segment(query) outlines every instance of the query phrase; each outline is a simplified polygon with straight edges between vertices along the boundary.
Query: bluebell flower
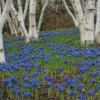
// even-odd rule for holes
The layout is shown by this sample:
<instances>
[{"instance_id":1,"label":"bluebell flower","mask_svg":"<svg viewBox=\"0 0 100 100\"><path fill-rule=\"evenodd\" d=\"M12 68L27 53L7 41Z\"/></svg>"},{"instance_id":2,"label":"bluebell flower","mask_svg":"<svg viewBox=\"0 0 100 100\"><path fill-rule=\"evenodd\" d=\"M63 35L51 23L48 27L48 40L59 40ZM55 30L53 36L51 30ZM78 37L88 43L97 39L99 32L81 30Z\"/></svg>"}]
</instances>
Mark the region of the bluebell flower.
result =
<instances>
[{"instance_id":1,"label":"bluebell flower","mask_svg":"<svg viewBox=\"0 0 100 100\"><path fill-rule=\"evenodd\" d=\"M29 85L26 83L25 82L24 87L29 88Z\"/></svg>"},{"instance_id":2,"label":"bluebell flower","mask_svg":"<svg viewBox=\"0 0 100 100\"><path fill-rule=\"evenodd\" d=\"M55 87L59 87L61 85L59 83L55 83L54 85Z\"/></svg>"},{"instance_id":3,"label":"bluebell flower","mask_svg":"<svg viewBox=\"0 0 100 100\"><path fill-rule=\"evenodd\" d=\"M44 78L48 81L52 81L53 80L50 76L46 75L44 75Z\"/></svg>"},{"instance_id":4,"label":"bluebell flower","mask_svg":"<svg viewBox=\"0 0 100 100\"><path fill-rule=\"evenodd\" d=\"M0 93L2 91L0 87Z\"/></svg>"},{"instance_id":5,"label":"bluebell flower","mask_svg":"<svg viewBox=\"0 0 100 100\"><path fill-rule=\"evenodd\" d=\"M87 100L84 94L82 95L83 94L79 94L78 97L78 99L83 100Z\"/></svg>"},{"instance_id":6,"label":"bluebell flower","mask_svg":"<svg viewBox=\"0 0 100 100\"><path fill-rule=\"evenodd\" d=\"M11 81L18 82L17 77L12 77L14 76L10 77Z\"/></svg>"},{"instance_id":7,"label":"bluebell flower","mask_svg":"<svg viewBox=\"0 0 100 100\"><path fill-rule=\"evenodd\" d=\"M63 71L63 67L59 67L58 71Z\"/></svg>"},{"instance_id":8,"label":"bluebell flower","mask_svg":"<svg viewBox=\"0 0 100 100\"><path fill-rule=\"evenodd\" d=\"M77 97L77 95L74 91L70 91L69 94L69 96L73 96Z\"/></svg>"},{"instance_id":9,"label":"bluebell flower","mask_svg":"<svg viewBox=\"0 0 100 100\"><path fill-rule=\"evenodd\" d=\"M38 76L39 74L39 72L34 72L34 76Z\"/></svg>"},{"instance_id":10,"label":"bluebell flower","mask_svg":"<svg viewBox=\"0 0 100 100\"><path fill-rule=\"evenodd\" d=\"M8 83L7 86L9 88L11 88L13 85L12 81L11 83Z\"/></svg>"},{"instance_id":11,"label":"bluebell flower","mask_svg":"<svg viewBox=\"0 0 100 100\"><path fill-rule=\"evenodd\" d=\"M44 70L43 69L43 73L46 73L48 71Z\"/></svg>"},{"instance_id":12,"label":"bluebell flower","mask_svg":"<svg viewBox=\"0 0 100 100\"><path fill-rule=\"evenodd\" d=\"M18 91L19 87L20 86L14 86L16 87L12 88L13 93L15 93L17 89Z\"/></svg>"},{"instance_id":13,"label":"bluebell flower","mask_svg":"<svg viewBox=\"0 0 100 100\"><path fill-rule=\"evenodd\" d=\"M70 88L74 88L75 87L75 83L71 83L69 86Z\"/></svg>"},{"instance_id":14,"label":"bluebell flower","mask_svg":"<svg viewBox=\"0 0 100 100\"><path fill-rule=\"evenodd\" d=\"M25 68L21 68L21 70L26 71Z\"/></svg>"},{"instance_id":15,"label":"bluebell flower","mask_svg":"<svg viewBox=\"0 0 100 100\"><path fill-rule=\"evenodd\" d=\"M36 67L40 67L40 63L36 63L35 66Z\"/></svg>"},{"instance_id":16,"label":"bluebell flower","mask_svg":"<svg viewBox=\"0 0 100 100\"><path fill-rule=\"evenodd\" d=\"M50 62L53 63L53 61Z\"/></svg>"},{"instance_id":17,"label":"bluebell flower","mask_svg":"<svg viewBox=\"0 0 100 100\"><path fill-rule=\"evenodd\" d=\"M81 91L82 91L82 89L84 86L84 84L80 84L76 87L76 90Z\"/></svg>"},{"instance_id":18,"label":"bluebell flower","mask_svg":"<svg viewBox=\"0 0 100 100\"><path fill-rule=\"evenodd\" d=\"M43 60L45 61L43 62L48 63L48 59L47 58Z\"/></svg>"},{"instance_id":19,"label":"bluebell flower","mask_svg":"<svg viewBox=\"0 0 100 100\"><path fill-rule=\"evenodd\" d=\"M83 77L80 77L77 79L83 81Z\"/></svg>"},{"instance_id":20,"label":"bluebell flower","mask_svg":"<svg viewBox=\"0 0 100 100\"><path fill-rule=\"evenodd\" d=\"M96 72L92 72L89 74L93 77L99 74L99 71L94 71Z\"/></svg>"},{"instance_id":21,"label":"bluebell flower","mask_svg":"<svg viewBox=\"0 0 100 100\"><path fill-rule=\"evenodd\" d=\"M27 68L29 72L32 68L31 67L27 67Z\"/></svg>"},{"instance_id":22,"label":"bluebell flower","mask_svg":"<svg viewBox=\"0 0 100 100\"><path fill-rule=\"evenodd\" d=\"M94 96L95 94L95 92L91 90L89 90L87 94L92 95Z\"/></svg>"},{"instance_id":23,"label":"bluebell flower","mask_svg":"<svg viewBox=\"0 0 100 100\"><path fill-rule=\"evenodd\" d=\"M23 81L28 81L29 80L26 76L25 78L24 76Z\"/></svg>"},{"instance_id":24,"label":"bluebell flower","mask_svg":"<svg viewBox=\"0 0 100 100\"><path fill-rule=\"evenodd\" d=\"M72 57L72 55L68 54L67 57Z\"/></svg>"},{"instance_id":25,"label":"bluebell flower","mask_svg":"<svg viewBox=\"0 0 100 100\"><path fill-rule=\"evenodd\" d=\"M44 70L44 67L41 67L40 70Z\"/></svg>"},{"instance_id":26,"label":"bluebell flower","mask_svg":"<svg viewBox=\"0 0 100 100\"><path fill-rule=\"evenodd\" d=\"M78 63L76 61L71 64L73 65L77 65Z\"/></svg>"},{"instance_id":27,"label":"bluebell flower","mask_svg":"<svg viewBox=\"0 0 100 100\"><path fill-rule=\"evenodd\" d=\"M94 83L92 84L97 83L97 80L93 78L90 82Z\"/></svg>"},{"instance_id":28,"label":"bluebell flower","mask_svg":"<svg viewBox=\"0 0 100 100\"><path fill-rule=\"evenodd\" d=\"M78 80L78 78L73 78L72 81L72 83L76 83Z\"/></svg>"},{"instance_id":29,"label":"bluebell flower","mask_svg":"<svg viewBox=\"0 0 100 100\"><path fill-rule=\"evenodd\" d=\"M9 77L8 79L4 79L3 83L11 83L11 79Z\"/></svg>"},{"instance_id":30,"label":"bluebell flower","mask_svg":"<svg viewBox=\"0 0 100 100\"><path fill-rule=\"evenodd\" d=\"M66 62L68 61L64 61L64 64L68 63Z\"/></svg>"},{"instance_id":31,"label":"bluebell flower","mask_svg":"<svg viewBox=\"0 0 100 100\"><path fill-rule=\"evenodd\" d=\"M100 85L98 85L100 84L96 85L96 87L99 91L100 89Z\"/></svg>"},{"instance_id":32,"label":"bluebell flower","mask_svg":"<svg viewBox=\"0 0 100 100\"><path fill-rule=\"evenodd\" d=\"M22 86L22 82L18 82L20 83L17 85Z\"/></svg>"},{"instance_id":33,"label":"bluebell flower","mask_svg":"<svg viewBox=\"0 0 100 100\"><path fill-rule=\"evenodd\" d=\"M65 89L66 88L62 86L58 86L58 90L61 92L63 92Z\"/></svg>"},{"instance_id":34,"label":"bluebell flower","mask_svg":"<svg viewBox=\"0 0 100 100\"><path fill-rule=\"evenodd\" d=\"M29 92L24 92L22 95L25 97L29 97L31 94L31 92L27 91Z\"/></svg>"},{"instance_id":35,"label":"bluebell flower","mask_svg":"<svg viewBox=\"0 0 100 100\"><path fill-rule=\"evenodd\" d=\"M45 87L51 87L52 86L52 82L48 82L48 84L47 82Z\"/></svg>"},{"instance_id":36,"label":"bluebell flower","mask_svg":"<svg viewBox=\"0 0 100 100\"><path fill-rule=\"evenodd\" d=\"M69 84L73 81L70 79L69 79L65 82L68 84Z\"/></svg>"},{"instance_id":37,"label":"bluebell flower","mask_svg":"<svg viewBox=\"0 0 100 100\"><path fill-rule=\"evenodd\" d=\"M67 81L68 79L68 77L67 76L63 78L63 81Z\"/></svg>"},{"instance_id":38,"label":"bluebell flower","mask_svg":"<svg viewBox=\"0 0 100 100\"><path fill-rule=\"evenodd\" d=\"M2 98L1 94L0 97L1 98Z\"/></svg>"},{"instance_id":39,"label":"bluebell flower","mask_svg":"<svg viewBox=\"0 0 100 100\"><path fill-rule=\"evenodd\" d=\"M35 75L30 73L28 75L29 77L33 77Z\"/></svg>"}]
</instances>

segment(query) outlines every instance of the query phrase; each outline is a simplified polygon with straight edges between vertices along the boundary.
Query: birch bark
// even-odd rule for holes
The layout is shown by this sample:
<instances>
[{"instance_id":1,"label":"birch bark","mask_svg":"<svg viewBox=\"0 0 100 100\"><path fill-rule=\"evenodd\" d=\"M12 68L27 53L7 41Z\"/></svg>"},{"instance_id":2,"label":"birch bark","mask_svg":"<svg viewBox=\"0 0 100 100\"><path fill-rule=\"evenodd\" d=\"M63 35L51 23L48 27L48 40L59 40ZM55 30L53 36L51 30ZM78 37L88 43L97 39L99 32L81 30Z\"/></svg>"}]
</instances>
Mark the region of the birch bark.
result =
<instances>
[{"instance_id":1,"label":"birch bark","mask_svg":"<svg viewBox=\"0 0 100 100\"><path fill-rule=\"evenodd\" d=\"M86 14L85 19L86 17L85 30L84 34L85 38L84 37L85 40L83 41L85 41L87 45L93 43L94 41L94 15L95 5L95 1L91 0L88 0L86 7Z\"/></svg>"},{"instance_id":2,"label":"birch bark","mask_svg":"<svg viewBox=\"0 0 100 100\"><path fill-rule=\"evenodd\" d=\"M2 15L0 17L0 63L5 63L5 57L3 43L3 37L2 32L4 24L6 21L7 17L9 13L10 7L12 0L7 0L6 2L6 6L4 8Z\"/></svg>"},{"instance_id":3,"label":"birch bark","mask_svg":"<svg viewBox=\"0 0 100 100\"><path fill-rule=\"evenodd\" d=\"M65 1L66 0L62 0L63 3L67 11L72 18L76 27L78 27L78 23L75 18L74 16L69 9ZM73 2L72 1L72 3L73 3Z\"/></svg>"},{"instance_id":4,"label":"birch bark","mask_svg":"<svg viewBox=\"0 0 100 100\"><path fill-rule=\"evenodd\" d=\"M45 10L49 1L50 0L46 0L46 1L42 9L40 17L37 28L37 34L39 38L39 34L42 21L44 13Z\"/></svg>"},{"instance_id":5,"label":"birch bark","mask_svg":"<svg viewBox=\"0 0 100 100\"><path fill-rule=\"evenodd\" d=\"M97 18L96 23L95 36L95 40L98 46L99 44L100 46L100 0L98 0L97 3Z\"/></svg>"},{"instance_id":6,"label":"birch bark","mask_svg":"<svg viewBox=\"0 0 100 100\"><path fill-rule=\"evenodd\" d=\"M22 12L22 8L21 6L20 8L21 4L20 0L18 0L19 5L18 3L19 11L19 12L18 14L16 10L13 5L12 3L11 5L11 9L13 13L19 24L21 29L22 35L24 32L25 38L25 42L28 43L29 41L29 36L25 27L25 25L23 19Z\"/></svg>"}]
</instances>

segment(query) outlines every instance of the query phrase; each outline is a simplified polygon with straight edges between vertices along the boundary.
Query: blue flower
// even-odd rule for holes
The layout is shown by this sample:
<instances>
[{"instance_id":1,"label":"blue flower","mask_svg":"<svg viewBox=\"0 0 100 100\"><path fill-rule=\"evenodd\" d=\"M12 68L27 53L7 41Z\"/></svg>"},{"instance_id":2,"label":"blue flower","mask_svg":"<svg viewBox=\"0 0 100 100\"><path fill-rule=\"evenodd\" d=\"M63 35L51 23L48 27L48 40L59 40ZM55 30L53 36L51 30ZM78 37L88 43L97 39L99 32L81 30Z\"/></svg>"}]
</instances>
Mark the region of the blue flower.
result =
<instances>
[{"instance_id":1,"label":"blue flower","mask_svg":"<svg viewBox=\"0 0 100 100\"><path fill-rule=\"evenodd\" d=\"M18 86L14 86L16 87L12 88L13 93L17 92L15 91L19 89L19 87Z\"/></svg>"},{"instance_id":2,"label":"blue flower","mask_svg":"<svg viewBox=\"0 0 100 100\"><path fill-rule=\"evenodd\" d=\"M54 85L55 87L59 87L61 85L59 83L55 83Z\"/></svg>"},{"instance_id":3,"label":"blue flower","mask_svg":"<svg viewBox=\"0 0 100 100\"><path fill-rule=\"evenodd\" d=\"M89 90L87 94L95 96L93 95L95 95L94 91L90 90Z\"/></svg>"},{"instance_id":4,"label":"blue flower","mask_svg":"<svg viewBox=\"0 0 100 100\"><path fill-rule=\"evenodd\" d=\"M28 91L29 92L24 92L24 94L21 94L25 97L27 97L31 95L32 94Z\"/></svg>"},{"instance_id":5,"label":"blue flower","mask_svg":"<svg viewBox=\"0 0 100 100\"><path fill-rule=\"evenodd\" d=\"M23 78L24 81L28 81L29 79L26 77Z\"/></svg>"},{"instance_id":6,"label":"blue flower","mask_svg":"<svg viewBox=\"0 0 100 100\"><path fill-rule=\"evenodd\" d=\"M38 76L39 74L39 72L34 72L34 76Z\"/></svg>"},{"instance_id":7,"label":"blue flower","mask_svg":"<svg viewBox=\"0 0 100 100\"><path fill-rule=\"evenodd\" d=\"M52 81L53 79L47 75L44 75L44 78L48 81Z\"/></svg>"},{"instance_id":8,"label":"blue flower","mask_svg":"<svg viewBox=\"0 0 100 100\"><path fill-rule=\"evenodd\" d=\"M66 62L68 61L64 61L64 64L68 63Z\"/></svg>"},{"instance_id":9,"label":"blue flower","mask_svg":"<svg viewBox=\"0 0 100 100\"><path fill-rule=\"evenodd\" d=\"M17 85L22 86L22 82L18 82L20 83Z\"/></svg>"},{"instance_id":10,"label":"blue flower","mask_svg":"<svg viewBox=\"0 0 100 100\"><path fill-rule=\"evenodd\" d=\"M29 88L29 85L26 83L25 82L24 87Z\"/></svg>"},{"instance_id":11,"label":"blue flower","mask_svg":"<svg viewBox=\"0 0 100 100\"><path fill-rule=\"evenodd\" d=\"M21 68L21 70L26 71L25 68Z\"/></svg>"},{"instance_id":12,"label":"blue flower","mask_svg":"<svg viewBox=\"0 0 100 100\"><path fill-rule=\"evenodd\" d=\"M10 76L11 80L11 81L18 82L17 78L12 76L11 78Z\"/></svg>"},{"instance_id":13,"label":"blue flower","mask_svg":"<svg viewBox=\"0 0 100 100\"><path fill-rule=\"evenodd\" d=\"M30 73L28 73L30 74L27 76L32 77L35 75Z\"/></svg>"},{"instance_id":14,"label":"blue flower","mask_svg":"<svg viewBox=\"0 0 100 100\"><path fill-rule=\"evenodd\" d=\"M44 70L43 69L43 73L46 73L48 71Z\"/></svg>"},{"instance_id":15,"label":"blue flower","mask_svg":"<svg viewBox=\"0 0 100 100\"><path fill-rule=\"evenodd\" d=\"M50 62L53 63L53 61Z\"/></svg>"},{"instance_id":16,"label":"blue flower","mask_svg":"<svg viewBox=\"0 0 100 100\"><path fill-rule=\"evenodd\" d=\"M77 65L78 63L76 61L71 64L73 65Z\"/></svg>"},{"instance_id":17,"label":"blue flower","mask_svg":"<svg viewBox=\"0 0 100 100\"><path fill-rule=\"evenodd\" d=\"M99 84L95 87L99 90L100 90L100 86Z\"/></svg>"},{"instance_id":18,"label":"blue flower","mask_svg":"<svg viewBox=\"0 0 100 100\"><path fill-rule=\"evenodd\" d=\"M75 87L75 83L71 83L69 86L70 88L74 88Z\"/></svg>"},{"instance_id":19,"label":"blue flower","mask_svg":"<svg viewBox=\"0 0 100 100\"><path fill-rule=\"evenodd\" d=\"M82 89L84 86L84 84L80 84L76 87L76 90L81 91L82 91Z\"/></svg>"},{"instance_id":20,"label":"blue flower","mask_svg":"<svg viewBox=\"0 0 100 100\"><path fill-rule=\"evenodd\" d=\"M0 93L2 91L0 87Z\"/></svg>"},{"instance_id":21,"label":"blue flower","mask_svg":"<svg viewBox=\"0 0 100 100\"><path fill-rule=\"evenodd\" d=\"M12 81L11 83L8 83L7 86L9 88L11 88L13 85Z\"/></svg>"},{"instance_id":22,"label":"blue flower","mask_svg":"<svg viewBox=\"0 0 100 100\"><path fill-rule=\"evenodd\" d=\"M78 99L83 100L87 100L84 94L82 95L83 94L79 94L78 97Z\"/></svg>"},{"instance_id":23,"label":"blue flower","mask_svg":"<svg viewBox=\"0 0 100 100\"><path fill-rule=\"evenodd\" d=\"M70 91L69 94L69 96L73 96L77 97L77 95L74 91Z\"/></svg>"},{"instance_id":24,"label":"blue flower","mask_svg":"<svg viewBox=\"0 0 100 100\"><path fill-rule=\"evenodd\" d=\"M62 86L58 86L58 90L61 92L63 92L65 89L66 88Z\"/></svg>"},{"instance_id":25,"label":"blue flower","mask_svg":"<svg viewBox=\"0 0 100 100\"><path fill-rule=\"evenodd\" d=\"M63 81L67 81L68 79L68 77L64 77L63 80Z\"/></svg>"},{"instance_id":26,"label":"blue flower","mask_svg":"<svg viewBox=\"0 0 100 100\"><path fill-rule=\"evenodd\" d=\"M48 59L47 58L43 60L45 61L43 62L48 63Z\"/></svg>"},{"instance_id":27,"label":"blue flower","mask_svg":"<svg viewBox=\"0 0 100 100\"><path fill-rule=\"evenodd\" d=\"M59 67L58 71L59 69L59 71L63 71L63 67Z\"/></svg>"},{"instance_id":28,"label":"blue flower","mask_svg":"<svg viewBox=\"0 0 100 100\"><path fill-rule=\"evenodd\" d=\"M83 77L80 77L77 79L83 81Z\"/></svg>"},{"instance_id":29,"label":"blue flower","mask_svg":"<svg viewBox=\"0 0 100 100\"><path fill-rule=\"evenodd\" d=\"M2 98L1 94L0 97L1 98Z\"/></svg>"},{"instance_id":30,"label":"blue flower","mask_svg":"<svg viewBox=\"0 0 100 100\"><path fill-rule=\"evenodd\" d=\"M97 83L97 80L93 78L90 82L94 83L92 84Z\"/></svg>"},{"instance_id":31,"label":"blue flower","mask_svg":"<svg viewBox=\"0 0 100 100\"><path fill-rule=\"evenodd\" d=\"M15 91L18 96L21 92L20 89L18 89Z\"/></svg>"},{"instance_id":32,"label":"blue flower","mask_svg":"<svg viewBox=\"0 0 100 100\"><path fill-rule=\"evenodd\" d=\"M44 70L44 67L41 67L40 70Z\"/></svg>"},{"instance_id":33,"label":"blue flower","mask_svg":"<svg viewBox=\"0 0 100 100\"><path fill-rule=\"evenodd\" d=\"M92 72L89 74L93 77L99 74L99 71L94 71L96 72Z\"/></svg>"},{"instance_id":34,"label":"blue flower","mask_svg":"<svg viewBox=\"0 0 100 100\"><path fill-rule=\"evenodd\" d=\"M47 82L45 87L51 87L52 86L52 82L48 82L48 84Z\"/></svg>"},{"instance_id":35,"label":"blue flower","mask_svg":"<svg viewBox=\"0 0 100 100\"><path fill-rule=\"evenodd\" d=\"M29 67L27 68L29 72L32 68L30 67Z\"/></svg>"},{"instance_id":36,"label":"blue flower","mask_svg":"<svg viewBox=\"0 0 100 100\"><path fill-rule=\"evenodd\" d=\"M36 63L35 67L40 67L40 63Z\"/></svg>"},{"instance_id":37,"label":"blue flower","mask_svg":"<svg viewBox=\"0 0 100 100\"><path fill-rule=\"evenodd\" d=\"M11 81L11 79L9 77L8 79L4 79L3 83L10 83Z\"/></svg>"}]
</instances>

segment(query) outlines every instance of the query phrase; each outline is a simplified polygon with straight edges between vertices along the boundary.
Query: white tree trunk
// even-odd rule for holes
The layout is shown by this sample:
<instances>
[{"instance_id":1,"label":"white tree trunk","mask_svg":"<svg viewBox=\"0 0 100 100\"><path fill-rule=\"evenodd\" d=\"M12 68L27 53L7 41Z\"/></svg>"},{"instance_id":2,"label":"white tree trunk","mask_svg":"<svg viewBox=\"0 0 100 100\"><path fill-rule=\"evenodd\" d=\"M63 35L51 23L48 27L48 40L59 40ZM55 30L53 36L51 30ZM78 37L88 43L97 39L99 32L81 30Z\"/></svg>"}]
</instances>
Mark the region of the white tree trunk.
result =
<instances>
[{"instance_id":1,"label":"white tree trunk","mask_svg":"<svg viewBox=\"0 0 100 100\"><path fill-rule=\"evenodd\" d=\"M85 38L84 37L85 40L83 41L86 41L86 44L90 44L94 42L94 13L95 5L95 1L89 0L88 1L86 7L86 14L85 19L86 17L85 30L84 34Z\"/></svg>"},{"instance_id":2,"label":"white tree trunk","mask_svg":"<svg viewBox=\"0 0 100 100\"><path fill-rule=\"evenodd\" d=\"M37 31L38 36L39 38L39 34L40 30L43 17L44 13L45 10L49 1L50 0L46 0L46 1L42 9L40 17L38 24Z\"/></svg>"},{"instance_id":3,"label":"white tree trunk","mask_svg":"<svg viewBox=\"0 0 100 100\"><path fill-rule=\"evenodd\" d=\"M5 63L5 57L3 43L3 39L2 32L5 21L6 23L7 15L8 17L10 7L12 0L7 0L6 2L6 6L4 8L2 15L0 17L0 63Z\"/></svg>"},{"instance_id":4,"label":"white tree trunk","mask_svg":"<svg viewBox=\"0 0 100 100\"><path fill-rule=\"evenodd\" d=\"M75 15L75 17L78 24L79 22L78 23L79 20L78 15L76 11L74 9ZM73 8L75 8L75 2L74 1L70 2L72 3Z\"/></svg>"},{"instance_id":5,"label":"white tree trunk","mask_svg":"<svg viewBox=\"0 0 100 100\"><path fill-rule=\"evenodd\" d=\"M86 6L85 15L83 12L82 7L80 1L81 0L71 0L71 1L74 6L74 10L76 13L78 17L78 23L80 31L81 44L83 44L84 46L85 40L87 45L93 43L94 41L94 34L93 36L94 28L94 13L95 5L95 1L89 0L88 1L87 8ZM85 9L84 7L83 9Z\"/></svg>"},{"instance_id":6,"label":"white tree trunk","mask_svg":"<svg viewBox=\"0 0 100 100\"><path fill-rule=\"evenodd\" d=\"M10 9L11 13L12 19L11 17L12 21L12 22L16 32L17 32L17 34L20 32L18 24L18 22L15 15L14 16L12 9L11 11Z\"/></svg>"},{"instance_id":7,"label":"white tree trunk","mask_svg":"<svg viewBox=\"0 0 100 100\"><path fill-rule=\"evenodd\" d=\"M65 1L66 0L62 0L65 7L67 11L72 18L76 27L78 27L78 23L74 16L69 9Z\"/></svg>"},{"instance_id":8,"label":"white tree trunk","mask_svg":"<svg viewBox=\"0 0 100 100\"><path fill-rule=\"evenodd\" d=\"M13 24L11 20L9 15L8 14L7 21L8 23L11 31L11 35L15 35L14 34L17 36L17 34L15 30L14 31L14 26L11 24ZM1 0L2 8L2 10L5 6L5 1L3 0Z\"/></svg>"},{"instance_id":9,"label":"white tree trunk","mask_svg":"<svg viewBox=\"0 0 100 100\"><path fill-rule=\"evenodd\" d=\"M26 0L25 5L25 9L23 15L23 20L25 20L28 8L29 2L29 0Z\"/></svg>"},{"instance_id":10,"label":"white tree trunk","mask_svg":"<svg viewBox=\"0 0 100 100\"><path fill-rule=\"evenodd\" d=\"M1 16L1 4L0 6L0 18Z\"/></svg>"},{"instance_id":11,"label":"white tree trunk","mask_svg":"<svg viewBox=\"0 0 100 100\"><path fill-rule=\"evenodd\" d=\"M97 16L96 25L95 36L95 40L98 45L100 45L100 0L98 0L97 3Z\"/></svg>"},{"instance_id":12,"label":"white tree trunk","mask_svg":"<svg viewBox=\"0 0 100 100\"><path fill-rule=\"evenodd\" d=\"M36 9L37 1L35 0L30 0L30 7L29 20L29 35L31 40L35 40L33 39L38 40L38 37L36 27L36 18L35 20Z\"/></svg>"},{"instance_id":13,"label":"white tree trunk","mask_svg":"<svg viewBox=\"0 0 100 100\"><path fill-rule=\"evenodd\" d=\"M22 35L24 32L25 38L25 42L28 43L29 41L29 36L25 27L24 20L23 22L22 9L20 0L18 0L19 13L18 14L15 8L14 7L12 2L11 7L11 11L12 9L13 13L18 21L18 22L20 25Z\"/></svg>"}]
</instances>

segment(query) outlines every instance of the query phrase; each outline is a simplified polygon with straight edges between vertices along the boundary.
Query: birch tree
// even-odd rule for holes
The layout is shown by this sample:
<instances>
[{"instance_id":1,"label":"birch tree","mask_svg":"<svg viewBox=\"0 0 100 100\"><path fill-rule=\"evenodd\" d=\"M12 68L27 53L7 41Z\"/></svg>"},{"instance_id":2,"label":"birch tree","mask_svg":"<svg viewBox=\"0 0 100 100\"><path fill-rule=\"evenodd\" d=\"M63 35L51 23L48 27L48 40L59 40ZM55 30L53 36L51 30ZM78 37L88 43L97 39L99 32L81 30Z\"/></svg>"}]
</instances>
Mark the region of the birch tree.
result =
<instances>
[{"instance_id":1,"label":"birch tree","mask_svg":"<svg viewBox=\"0 0 100 100\"><path fill-rule=\"evenodd\" d=\"M11 35L16 35L16 37L18 37L15 27L9 15L7 17L7 21L9 25L9 27L11 31ZM1 0L2 8L6 7L5 6L5 4L4 0Z\"/></svg>"},{"instance_id":2,"label":"birch tree","mask_svg":"<svg viewBox=\"0 0 100 100\"><path fill-rule=\"evenodd\" d=\"M6 5L5 6L2 14L0 14L0 61L1 63L5 63L5 57L3 43L3 37L2 33L3 27L6 21L7 17L8 16L10 7L12 0L7 0L6 3Z\"/></svg>"},{"instance_id":3,"label":"birch tree","mask_svg":"<svg viewBox=\"0 0 100 100\"><path fill-rule=\"evenodd\" d=\"M96 25L95 34L94 35L96 36L94 37L97 44L100 45L100 0L97 0L97 18Z\"/></svg>"},{"instance_id":4,"label":"birch tree","mask_svg":"<svg viewBox=\"0 0 100 100\"><path fill-rule=\"evenodd\" d=\"M75 19L74 24L75 22L76 21L77 24L78 22L78 26L80 30L80 39L81 37L80 41L81 39L81 44L83 44L84 46L85 41L87 45L93 43L94 41L94 18L95 4L95 0L87 0L87 4L85 9L83 5L82 7L81 4L80 0L70 0L73 6L76 18L78 20L76 20ZM66 0L62 0L66 9L68 12L69 14L69 10L65 1ZM82 0L82 4L84 1L85 0ZM75 18L75 17L72 17L72 19Z\"/></svg>"}]
</instances>

